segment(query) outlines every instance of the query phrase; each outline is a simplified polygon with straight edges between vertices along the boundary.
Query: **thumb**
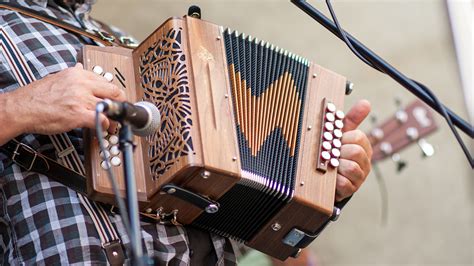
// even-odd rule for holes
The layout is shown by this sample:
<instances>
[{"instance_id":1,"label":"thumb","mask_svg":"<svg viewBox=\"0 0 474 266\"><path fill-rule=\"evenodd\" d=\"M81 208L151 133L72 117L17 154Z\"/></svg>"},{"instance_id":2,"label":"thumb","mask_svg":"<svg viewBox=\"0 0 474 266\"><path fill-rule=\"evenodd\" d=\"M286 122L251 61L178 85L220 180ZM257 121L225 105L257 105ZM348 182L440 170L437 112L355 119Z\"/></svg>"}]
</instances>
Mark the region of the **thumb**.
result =
<instances>
[{"instance_id":1,"label":"thumb","mask_svg":"<svg viewBox=\"0 0 474 266\"><path fill-rule=\"evenodd\" d=\"M365 100L360 100L348 111L344 119L344 126L343 130L344 132L354 130L357 128L368 115L370 113L371 107L369 101Z\"/></svg>"}]
</instances>

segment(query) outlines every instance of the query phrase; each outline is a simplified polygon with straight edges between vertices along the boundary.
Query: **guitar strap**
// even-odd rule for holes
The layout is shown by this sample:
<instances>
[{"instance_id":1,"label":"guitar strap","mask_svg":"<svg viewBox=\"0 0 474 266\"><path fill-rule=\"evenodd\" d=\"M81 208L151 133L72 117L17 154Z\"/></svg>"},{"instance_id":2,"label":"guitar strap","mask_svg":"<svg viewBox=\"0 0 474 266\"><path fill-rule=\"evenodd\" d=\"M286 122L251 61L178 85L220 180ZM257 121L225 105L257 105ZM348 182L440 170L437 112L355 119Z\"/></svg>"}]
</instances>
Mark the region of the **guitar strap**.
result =
<instances>
[{"instance_id":1,"label":"guitar strap","mask_svg":"<svg viewBox=\"0 0 474 266\"><path fill-rule=\"evenodd\" d=\"M120 238L115 227L111 222L104 208L101 204L92 201L82 194L80 189L76 189L83 186L79 185L71 188L76 190L79 200L88 213L92 220L97 231L108 260L111 265L123 265L125 258ZM100 44L107 46L126 46L119 43L113 35L102 31L90 32L66 23L52 17L46 16L35 11L10 3L1 3L0 8L8 9L59 27L76 34L84 36ZM24 57L16 45L4 30L0 27L0 33L3 44L0 48L0 52L4 54L8 64L20 86L24 86L36 80ZM48 135L56 151L61 165L72 171L74 176L67 176L67 178L82 177L78 182L85 180L85 169L77 151L74 147L69 137L65 132L60 134ZM15 163L29 172L33 166L45 162L46 170L52 170L51 166L55 167L55 162L51 162L52 160L36 153L31 147L22 144L17 146L29 152L22 153L32 155L31 165L25 165L17 162L22 160L14 156L20 154L17 150L13 150L8 154ZM19 143L15 139L13 142Z\"/></svg>"}]
</instances>

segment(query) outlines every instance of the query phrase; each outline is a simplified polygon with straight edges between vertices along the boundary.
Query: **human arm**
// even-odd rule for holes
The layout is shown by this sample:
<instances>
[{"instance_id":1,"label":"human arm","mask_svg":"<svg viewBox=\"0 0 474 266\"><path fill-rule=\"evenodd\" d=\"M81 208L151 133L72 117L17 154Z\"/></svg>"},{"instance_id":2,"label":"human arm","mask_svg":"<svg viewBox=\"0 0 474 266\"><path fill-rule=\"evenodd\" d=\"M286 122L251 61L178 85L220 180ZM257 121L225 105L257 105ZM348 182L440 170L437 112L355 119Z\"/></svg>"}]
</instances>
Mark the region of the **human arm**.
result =
<instances>
[{"instance_id":1,"label":"human arm","mask_svg":"<svg viewBox=\"0 0 474 266\"><path fill-rule=\"evenodd\" d=\"M95 106L101 100L107 98L120 101L126 100L124 92L101 76L85 70L81 64L77 65L54 74L49 75L42 79L31 83L12 92L0 94L0 124L3 128L0 132L0 145L23 133L54 134L82 127L94 128ZM104 128L109 128L109 122L105 116L101 115L100 119Z\"/></svg>"}]
</instances>

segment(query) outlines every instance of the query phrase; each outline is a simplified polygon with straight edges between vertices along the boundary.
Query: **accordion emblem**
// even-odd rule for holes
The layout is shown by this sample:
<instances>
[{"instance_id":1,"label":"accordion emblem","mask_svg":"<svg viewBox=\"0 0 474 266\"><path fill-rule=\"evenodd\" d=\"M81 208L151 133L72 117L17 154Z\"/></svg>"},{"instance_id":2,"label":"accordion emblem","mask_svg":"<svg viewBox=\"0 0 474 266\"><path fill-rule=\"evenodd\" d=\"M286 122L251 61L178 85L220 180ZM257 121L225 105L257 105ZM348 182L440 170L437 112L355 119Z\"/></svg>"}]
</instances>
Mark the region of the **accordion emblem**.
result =
<instances>
[{"instance_id":1,"label":"accordion emblem","mask_svg":"<svg viewBox=\"0 0 474 266\"><path fill-rule=\"evenodd\" d=\"M130 102L147 101L156 105L161 114L161 125L153 134L145 138L136 138L135 167L140 209L146 214L163 220L170 218L174 223L189 224L244 242L249 246L282 260L294 255L309 244L333 215L335 189L343 115L342 111L346 79L299 56L265 42L196 18L170 18L135 49L85 46L82 55L85 67L92 71L97 65L113 76L113 82L124 90ZM87 130L85 138L89 196L96 200L114 204L114 196L101 159L95 134ZM121 155L117 150L116 135L107 135L107 142L114 171L122 191L125 187L120 166Z\"/></svg>"}]
</instances>

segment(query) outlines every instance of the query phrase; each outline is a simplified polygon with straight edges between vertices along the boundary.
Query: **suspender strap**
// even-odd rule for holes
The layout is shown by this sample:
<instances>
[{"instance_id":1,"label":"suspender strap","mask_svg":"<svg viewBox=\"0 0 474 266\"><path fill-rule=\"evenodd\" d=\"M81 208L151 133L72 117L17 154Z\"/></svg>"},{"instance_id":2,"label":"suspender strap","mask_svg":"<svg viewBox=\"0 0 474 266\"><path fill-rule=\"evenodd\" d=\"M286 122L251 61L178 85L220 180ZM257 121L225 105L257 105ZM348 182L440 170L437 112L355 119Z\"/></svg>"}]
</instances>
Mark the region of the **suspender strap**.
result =
<instances>
[{"instance_id":1,"label":"suspender strap","mask_svg":"<svg viewBox=\"0 0 474 266\"><path fill-rule=\"evenodd\" d=\"M59 27L76 34L84 36L93 40L106 46L123 46L114 36L107 32L103 31L92 31L86 30L64 22L55 18L41 13L34 10L29 9L16 4L8 3L0 3L0 8L11 10L19 13Z\"/></svg>"},{"instance_id":2,"label":"suspender strap","mask_svg":"<svg viewBox=\"0 0 474 266\"><path fill-rule=\"evenodd\" d=\"M30 147L14 139L0 147L0 151L11 158L16 164L28 171L33 171L47 176L54 180L63 184L76 191L80 201L92 219L95 226L109 262L112 265L123 265L124 259L125 258L120 240L115 228L111 222L107 214L100 205L90 201L85 195L86 189L85 170L82 162L77 152L66 133L54 135L49 135L50 139L56 149L58 156L62 161L63 165L35 151ZM35 81L35 77L28 66L24 57L6 32L0 30L0 32L8 41L6 46L13 49L5 49L0 46L0 52L7 53L7 58L15 58L18 60L7 60L7 62L14 73L20 86L25 86L31 82ZM27 15L34 14L35 12L22 8L12 8L13 5L2 3L0 8L6 8ZM112 45L110 42L106 43L96 38L91 38L107 45ZM81 30L79 31L72 30L73 32L81 34L86 31ZM43 21L57 25L47 20L41 15ZM67 31L71 27L76 28L67 24Z\"/></svg>"},{"instance_id":3,"label":"suspender strap","mask_svg":"<svg viewBox=\"0 0 474 266\"><path fill-rule=\"evenodd\" d=\"M15 139L8 142L4 145L0 147L0 151L12 159L12 161L27 171L31 171L45 175L54 180L78 192L78 197L81 203L89 214L97 230L102 246L106 253L108 260L111 265L122 265L125 259L120 239L116 231L107 214L104 210L102 206L90 201L85 195L86 191L85 184L86 181L84 176L35 151L27 145L19 142ZM54 143L54 147L58 147L58 143ZM60 134L53 137L60 137ZM67 161L70 165L71 161Z\"/></svg>"},{"instance_id":4,"label":"suspender strap","mask_svg":"<svg viewBox=\"0 0 474 266\"><path fill-rule=\"evenodd\" d=\"M99 236L102 247L106 254L108 261L112 265L123 265L125 257L120 239L113 224L112 224L108 215L105 211L101 204L90 201L87 197L82 194L78 193L78 198L90 216ZM82 162L76 150L72 144L66 133L49 136L58 154L58 156L62 161L65 167L79 172L85 175L85 170Z\"/></svg>"},{"instance_id":5,"label":"suspender strap","mask_svg":"<svg viewBox=\"0 0 474 266\"><path fill-rule=\"evenodd\" d=\"M112 265L123 265L125 260L125 256L122 248L122 244L120 239L107 214L101 206L89 200L84 196L78 193L79 199L89 214L97 230L101 243L102 247L105 251L108 261Z\"/></svg>"}]
</instances>

